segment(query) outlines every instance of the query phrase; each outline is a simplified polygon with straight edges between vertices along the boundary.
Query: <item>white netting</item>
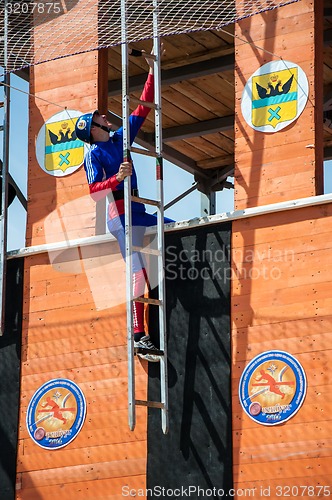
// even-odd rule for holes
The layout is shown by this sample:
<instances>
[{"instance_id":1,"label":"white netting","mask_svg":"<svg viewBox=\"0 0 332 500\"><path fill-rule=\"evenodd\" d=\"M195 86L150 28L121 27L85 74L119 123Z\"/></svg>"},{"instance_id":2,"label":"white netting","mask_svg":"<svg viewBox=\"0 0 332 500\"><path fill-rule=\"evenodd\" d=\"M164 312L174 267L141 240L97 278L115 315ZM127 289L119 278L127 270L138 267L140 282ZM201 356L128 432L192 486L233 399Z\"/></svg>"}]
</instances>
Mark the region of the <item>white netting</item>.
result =
<instances>
[{"instance_id":1,"label":"white netting","mask_svg":"<svg viewBox=\"0 0 332 500\"><path fill-rule=\"evenodd\" d=\"M121 0L69 0L1 0L0 14L1 36L2 43L0 57L0 65L4 66L4 56L7 60L7 69L13 71L28 66L51 60L100 48L114 46L121 43ZM300 0L159 0L159 23L161 36L203 30L217 30L227 25L254 14L279 7ZM152 37L152 0L127 0L128 22L128 42L134 42ZM5 1L9 20L5 21ZM7 50L3 50L5 39Z\"/></svg>"}]
</instances>

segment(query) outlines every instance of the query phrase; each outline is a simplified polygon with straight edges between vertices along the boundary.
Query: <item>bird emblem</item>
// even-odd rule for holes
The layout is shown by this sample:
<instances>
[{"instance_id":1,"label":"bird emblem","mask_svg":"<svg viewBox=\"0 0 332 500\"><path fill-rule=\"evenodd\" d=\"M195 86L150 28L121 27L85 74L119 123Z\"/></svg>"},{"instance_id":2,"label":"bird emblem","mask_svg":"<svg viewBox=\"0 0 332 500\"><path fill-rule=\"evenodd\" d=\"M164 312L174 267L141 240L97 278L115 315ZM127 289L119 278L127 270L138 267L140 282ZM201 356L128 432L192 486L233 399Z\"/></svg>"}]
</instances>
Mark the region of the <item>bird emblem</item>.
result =
<instances>
[{"instance_id":1,"label":"bird emblem","mask_svg":"<svg viewBox=\"0 0 332 500\"><path fill-rule=\"evenodd\" d=\"M294 75L292 74L290 78L282 85L282 83L277 74L272 74L270 78L266 88L260 85L256 81L256 87L259 98L262 99L274 96L282 95L283 94L287 94L290 90L293 81Z\"/></svg>"},{"instance_id":2,"label":"bird emblem","mask_svg":"<svg viewBox=\"0 0 332 500\"><path fill-rule=\"evenodd\" d=\"M65 143L67 142L76 140L76 134L75 129L71 134L71 130L67 122L63 122L61 125L61 129L59 131L58 135L54 133L50 130L48 131L49 133L50 140L53 145L58 144Z\"/></svg>"}]
</instances>

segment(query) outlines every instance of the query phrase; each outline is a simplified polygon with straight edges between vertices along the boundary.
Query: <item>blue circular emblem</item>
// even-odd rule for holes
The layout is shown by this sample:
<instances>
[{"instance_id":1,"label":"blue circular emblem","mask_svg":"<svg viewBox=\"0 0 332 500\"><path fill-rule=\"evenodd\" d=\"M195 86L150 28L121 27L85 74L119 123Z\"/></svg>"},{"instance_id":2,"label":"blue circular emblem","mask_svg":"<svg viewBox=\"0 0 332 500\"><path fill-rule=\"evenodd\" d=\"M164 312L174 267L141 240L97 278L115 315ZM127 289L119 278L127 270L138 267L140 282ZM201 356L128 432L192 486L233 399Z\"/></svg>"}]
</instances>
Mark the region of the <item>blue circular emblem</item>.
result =
<instances>
[{"instance_id":1,"label":"blue circular emblem","mask_svg":"<svg viewBox=\"0 0 332 500\"><path fill-rule=\"evenodd\" d=\"M28 406L26 420L27 428L30 436L35 443L42 448L51 449L56 449L64 447L72 441L77 435L81 429L86 415L86 402L83 394L80 388L74 383L67 379L53 379L42 385L34 394Z\"/></svg>"},{"instance_id":2,"label":"blue circular emblem","mask_svg":"<svg viewBox=\"0 0 332 500\"><path fill-rule=\"evenodd\" d=\"M306 379L304 371L298 360L288 353L283 351L267 351L256 356L245 368L242 374L239 385L239 398L243 409L249 417L258 423L265 425L277 425L283 423L292 417L300 408L304 400L306 392Z\"/></svg>"}]
</instances>

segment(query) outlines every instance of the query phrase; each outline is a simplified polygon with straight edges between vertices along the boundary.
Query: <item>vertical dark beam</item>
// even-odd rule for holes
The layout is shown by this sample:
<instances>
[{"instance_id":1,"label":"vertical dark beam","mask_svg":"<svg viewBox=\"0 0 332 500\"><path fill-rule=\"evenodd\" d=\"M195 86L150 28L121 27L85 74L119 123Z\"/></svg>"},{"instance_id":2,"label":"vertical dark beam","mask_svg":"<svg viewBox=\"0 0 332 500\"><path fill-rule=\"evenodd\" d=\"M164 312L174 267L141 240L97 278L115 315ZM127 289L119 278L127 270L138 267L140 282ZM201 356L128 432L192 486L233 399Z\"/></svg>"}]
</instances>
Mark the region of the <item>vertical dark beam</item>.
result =
<instances>
[{"instance_id":1,"label":"vertical dark beam","mask_svg":"<svg viewBox=\"0 0 332 500\"><path fill-rule=\"evenodd\" d=\"M15 259L7 261L5 326L4 333L0 340L0 496L1 500L13 500L15 496L16 468L16 461L18 434L18 424L20 389L20 370L22 323L23 279L23 259Z\"/></svg>"},{"instance_id":2,"label":"vertical dark beam","mask_svg":"<svg viewBox=\"0 0 332 500\"><path fill-rule=\"evenodd\" d=\"M185 498L190 486L195 485L203 490L229 490L232 486L232 449L230 381L230 289L229 262L231 225L221 224L165 234L166 242L166 287L169 389L169 434L162 435L160 411L153 409L149 410L148 433L147 488L158 487L173 490L184 488L181 498ZM159 367L149 363L149 400L159 400ZM150 307L149 330L152 338L157 343L156 331L158 323L158 312ZM208 494L191 491L191 498L208 498ZM217 498L222 497L220 492L210 497ZM167 498L176 498L176 491L174 495L168 494Z\"/></svg>"},{"instance_id":3,"label":"vertical dark beam","mask_svg":"<svg viewBox=\"0 0 332 500\"><path fill-rule=\"evenodd\" d=\"M98 52L98 108L100 112L107 114L108 94L108 49L100 49Z\"/></svg>"}]
</instances>

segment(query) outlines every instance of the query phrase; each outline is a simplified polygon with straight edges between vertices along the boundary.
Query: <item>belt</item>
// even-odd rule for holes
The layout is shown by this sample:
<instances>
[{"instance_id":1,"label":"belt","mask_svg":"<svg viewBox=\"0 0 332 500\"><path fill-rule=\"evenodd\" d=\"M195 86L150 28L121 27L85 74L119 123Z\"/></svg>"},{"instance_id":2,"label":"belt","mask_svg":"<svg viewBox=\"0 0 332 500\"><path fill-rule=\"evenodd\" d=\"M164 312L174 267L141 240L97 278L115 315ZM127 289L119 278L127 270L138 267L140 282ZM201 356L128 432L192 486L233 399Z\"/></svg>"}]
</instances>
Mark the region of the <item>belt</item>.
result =
<instances>
[{"instance_id":1,"label":"belt","mask_svg":"<svg viewBox=\"0 0 332 500\"><path fill-rule=\"evenodd\" d=\"M107 195L109 202L117 201L120 200L124 199L124 190L115 190L113 191ZM138 197L139 193L138 194L138 189L131 189L131 195L134 196Z\"/></svg>"}]
</instances>

